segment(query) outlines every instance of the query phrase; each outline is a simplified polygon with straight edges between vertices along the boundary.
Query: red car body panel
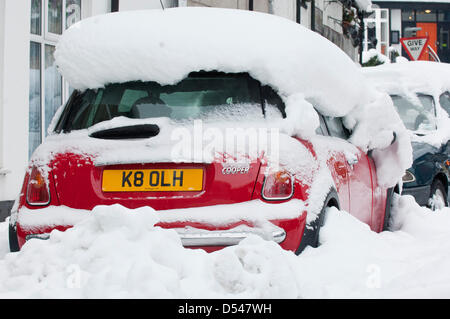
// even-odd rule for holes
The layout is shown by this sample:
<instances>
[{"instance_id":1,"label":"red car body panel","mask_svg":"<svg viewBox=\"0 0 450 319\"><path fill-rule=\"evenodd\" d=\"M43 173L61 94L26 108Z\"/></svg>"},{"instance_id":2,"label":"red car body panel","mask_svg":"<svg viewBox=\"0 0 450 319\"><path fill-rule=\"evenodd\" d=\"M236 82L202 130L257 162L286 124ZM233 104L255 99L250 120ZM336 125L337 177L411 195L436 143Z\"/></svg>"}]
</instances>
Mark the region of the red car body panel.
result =
<instances>
[{"instance_id":1,"label":"red car body panel","mask_svg":"<svg viewBox=\"0 0 450 319\"><path fill-rule=\"evenodd\" d=\"M371 175L370 164L368 157L364 152L360 151L358 155L358 162L352 165L348 164L350 184L350 197L352 198L349 213L365 223L372 226L371 224L372 216L372 203L373 205L372 190L373 188Z\"/></svg>"},{"instance_id":2,"label":"red car body panel","mask_svg":"<svg viewBox=\"0 0 450 319\"><path fill-rule=\"evenodd\" d=\"M76 209L90 210L99 205L120 204L131 209L150 205L154 210L163 211L169 209L186 208L238 203L257 199L273 204L275 210L277 204L284 201L265 201L261 195L265 177L264 173L265 165L260 159L251 162L248 174L222 174L223 165L219 161L208 164L160 163L134 164L116 164L101 166L94 165L93 158L69 153L62 153L55 156L49 165L48 183L51 197L48 206L57 206L62 205ZM327 163L335 183L339 197L340 207L371 226L374 231L382 231L386 198L386 191L377 186L375 167L371 158L361 151L358 163L350 167L342 153L335 154L328 159ZM189 192L102 192L102 173L104 169L147 169L176 168L200 168L204 170L203 191ZM306 224L306 212L299 212L298 218L271 220L273 224L284 229L287 237L279 245L286 250L296 251L300 244ZM202 223L182 222L156 224L164 228L182 228L188 226L208 230L228 229L243 224L251 226L246 220L229 225L221 226ZM19 247L25 244L27 235L50 233L54 229L63 231L72 226L41 227L30 230L23 227L18 220L16 225ZM308 187L298 176L295 180L293 197L304 201L308 200ZM29 174L25 176L18 209L25 207L29 209L41 209L46 206L32 206L27 203L26 196ZM310 142L298 139L309 151L316 158L314 147ZM223 248L216 246L199 247L207 251L212 251Z\"/></svg>"},{"instance_id":3,"label":"red car body panel","mask_svg":"<svg viewBox=\"0 0 450 319\"><path fill-rule=\"evenodd\" d=\"M334 181L336 186L336 190L339 196L340 208L346 211L350 212L350 196L349 173L349 168L344 154L338 153L330 157L327 163L332 175Z\"/></svg>"}]
</instances>

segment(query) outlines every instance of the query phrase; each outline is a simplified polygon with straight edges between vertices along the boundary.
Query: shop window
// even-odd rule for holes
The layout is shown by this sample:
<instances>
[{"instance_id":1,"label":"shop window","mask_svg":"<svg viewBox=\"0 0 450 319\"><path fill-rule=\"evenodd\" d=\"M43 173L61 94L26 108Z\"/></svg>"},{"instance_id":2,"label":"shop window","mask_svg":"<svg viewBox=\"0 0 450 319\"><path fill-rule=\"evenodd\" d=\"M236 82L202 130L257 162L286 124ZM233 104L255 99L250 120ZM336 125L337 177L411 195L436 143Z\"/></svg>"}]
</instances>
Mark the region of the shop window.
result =
<instances>
[{"instance_id":1,"label":"shop window","mask_svg":"<svg viewBox=\"0 0 450 319\"><path fill-rule=\"evenodd\" d=\"M67 99L70 89L58 72L54 63L54 52L59 38L63 32L63 25L66 29L81 19L81 0L31 0L30 55L30 83L29 106L29 157L33 153L36 148L45 138L47 130L56 111L63 102Z\"/></svg>"},{"instance_id":2,"label":"shop window","mask_svg":"<svg viewBox=\"0 0 450 319\"><path fill-rule=\"evenodd\" d=\"M415 14L414 10L402 10L402 21L405 22L414 22L415 20Z\"/></svg>"},{"instance_id":3,"label":"shop window","mask_svg":"<svg viewBox=\"0 0 450 319\"><path fill-rule=\"evenodd\" d=\"M450 22L450 10L439 10L438 15L438 21L441 22Z\"/></svg>"},{"instance_id":4,"label":"shop window","mask_svg":"<svg viewBox=\"0 0 450 319\"><path fill-rule=\"evenodd\" d=\"M416 22L436 22L437 20L436 14L436 10L431 10L428 9L424 10L416 10Z\"/></svg>"}]
</instances>

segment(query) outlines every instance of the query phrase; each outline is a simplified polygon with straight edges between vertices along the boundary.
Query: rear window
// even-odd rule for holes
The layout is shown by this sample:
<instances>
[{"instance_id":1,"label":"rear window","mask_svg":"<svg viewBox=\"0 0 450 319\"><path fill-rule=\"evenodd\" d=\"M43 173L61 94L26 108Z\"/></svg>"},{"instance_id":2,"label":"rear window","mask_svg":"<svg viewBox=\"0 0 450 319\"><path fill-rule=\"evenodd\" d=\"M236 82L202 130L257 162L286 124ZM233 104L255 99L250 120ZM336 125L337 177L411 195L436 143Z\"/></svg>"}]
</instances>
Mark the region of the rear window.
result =
<instances>
[{"instance_id":1,"label":"rear window","mask_svg":"<svg viewBox=\"0 0 450 319\"><path fill-rule=\"evenodd\" d=\"M263 118L270 113L272 116L285 117L284 105L280 97L269 86L261 86L260 82L245 74L201 73L195 73L177 84L162 86L155 82L130 82L118 84L111 84L103 88L95 90L87 90L82 93L76 92L69 101L56 129L57 132L75 130L88 128L98 123L120 116L136 119L142 119L166 117L176 121L196 119L213 120L238 120L249 116Z\"/></svg>"}]
</instances>

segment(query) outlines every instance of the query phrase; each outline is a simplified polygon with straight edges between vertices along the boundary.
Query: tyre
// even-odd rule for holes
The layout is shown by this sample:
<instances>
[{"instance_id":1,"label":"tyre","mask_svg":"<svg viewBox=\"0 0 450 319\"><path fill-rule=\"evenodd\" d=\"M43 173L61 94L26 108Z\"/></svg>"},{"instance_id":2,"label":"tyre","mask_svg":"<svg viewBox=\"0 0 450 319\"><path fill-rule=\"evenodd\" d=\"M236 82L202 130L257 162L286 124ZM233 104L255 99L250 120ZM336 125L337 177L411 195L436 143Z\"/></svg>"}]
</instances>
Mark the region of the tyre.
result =
<instances>
[{"instance_id":1,"label":"tyre","mask_svg":"<svg viewBox=\"0 0 450 319\"><path fill-rule=\"evenodd\" d=\"M16 230L14 226L10 224L9 227L9 241L10 251L12 252L16 252L20 250L18 241L17 234Z\"/></svg>"},{"instance_id":2,"label":"tyre","mask_svg":"<svg viewBox=\"0 0 450 319\"><path fill-rule=\"evenodd\" d=\"M308 246L314 247L314 248L319 246L319 235L321 227L323 226L325 221L327 209L330 207L335 207L339 209L338 195L337 195L336 191L332 190L327 196L318 217L311 223L306 225L304 231L301 242L295 254L298 255Z\"/></svg>"},{"instance_id":3,"label":"tyre","mask_svg":"<svg viewBox=\"0 0 450 319\"><path fill-rule=\"evenodd\" d=\"M443 184L440 180L435 179L432 184L430 190L430 196L428 202L428 207L433 210L436 210L441 209L445 207L448 207L447 192Z\"/></svg>"},{"instance_id":4,"label":"tyre","mask_svg":"<svg viewBox=\"0 0 450 319\"><path fill-rule=\"evenodd\" d=\"M382 231L386 231L389 230L389 221L391 216L392 204L393 204L392 201L395 191L396 192L394 188L389 188L387 191L386 203L385 210L384 218L383 227Z\"/></svg>"}]
</instances>

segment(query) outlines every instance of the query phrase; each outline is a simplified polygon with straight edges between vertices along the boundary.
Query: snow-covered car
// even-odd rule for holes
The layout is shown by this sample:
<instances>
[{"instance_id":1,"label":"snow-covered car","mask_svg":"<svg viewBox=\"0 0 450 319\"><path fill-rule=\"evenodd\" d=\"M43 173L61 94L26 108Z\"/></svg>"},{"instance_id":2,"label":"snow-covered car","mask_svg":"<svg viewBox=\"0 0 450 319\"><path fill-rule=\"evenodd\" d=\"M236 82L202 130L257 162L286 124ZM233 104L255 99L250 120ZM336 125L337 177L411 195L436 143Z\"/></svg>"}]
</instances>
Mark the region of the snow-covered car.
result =
<instances>
[{"instance_id":1,"label":"snow-covered car","mask_svg":"<svg viewBox=\"0 0 450 319\"><path fill-rule=\"evenodd\" d=\"M450 87L450 65L442 63L426 62L421 61L379 66L364 69L365 75L371 79L377 87L389 93L400 116L411 135L413 151L413 164L405 173L403 177L403 187L402 194L413 196L418 204L435 209L439 209L448 205L449 199L450 169L450 122L448 113L449 99L448 91Z\"/></svg>"},{"instance_id":2,"label":"snow-covered car","mask_svg":"<svg viewBox=\"0 0 450 319\"><path fill-rule=\"evenodd\" d=\"M257 235L280 244L283 248L299 253L307 245L316 246L327 208L333 206L345 210L378 232L386 228L391 190L411 163L411 149L408 135L388 96L368 86L355 64L344 52L323 37L291 21L271 15L237 10L194 8L124 12L90 18L77 23L66 31L59 42L55 55L57 68L75 90L67 103L58 110L49 129L49 136L33 155L10 219L10 250L18 250L31 238L48 238L53 229L64 231L82 220L98 205L122 205L131 209L153 209L160 220L158 226L175 230L185 247L198 247L211 251L235 244L247 237Z\"/></svg>"}]
</instances>

